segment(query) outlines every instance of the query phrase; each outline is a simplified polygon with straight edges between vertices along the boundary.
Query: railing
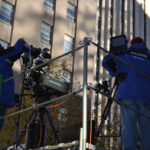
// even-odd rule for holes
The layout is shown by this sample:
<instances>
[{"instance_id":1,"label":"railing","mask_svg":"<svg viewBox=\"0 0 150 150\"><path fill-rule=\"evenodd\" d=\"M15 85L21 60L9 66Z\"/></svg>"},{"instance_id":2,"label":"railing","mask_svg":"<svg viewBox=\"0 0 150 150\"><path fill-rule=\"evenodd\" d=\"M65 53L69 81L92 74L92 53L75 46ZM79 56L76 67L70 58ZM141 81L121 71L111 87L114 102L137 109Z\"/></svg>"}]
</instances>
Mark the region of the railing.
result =
<instances>
[{"instance_id":1,"label":"railing","mask_svg":"<svg viewBox=\"0 0 150 150\"><path fill-rule=\"evenodd\" d=\"M83 106L82 123L82 127L80 131L80 138L79 149L82 150L86 150L87 146L86 147L87 141L87 90L90 89L96 91L95 87L89 86L87 82L88 80L87 76L88 74L88 70L87 72L88 66L88 47L90 43L96 46L96 47L99 46L100 50L102 50L110 55L111 55L116 59L120 61L120 62L124 64L128 67L132 69L145 78L149 79L150 81L150 77L144 74L135 68L131 66L116 56L106 50L95 43L90 40L92 39L88 39L86 36L83 41L83 45L67 53L61 55L48 61L33 68L30 70L34 70L42 67L50 63L71 53L82 49L82 47L84 51L83 62L83 88L77 90L64 95L39 104L40 105L34 105L25 109L20 110L20 111L9 114L7 116L3 117L0 118L1 119L5 119L13 116L36 108L41 106L51 104L51 103L61 101L65 99L74 94L77 94L83 91ZM108 95L104 93L100 93L106 96L113 101L117 102L118 104L123 105L135 111L144 115L148 118L150 119L150 115L149 117L148 115L138 111L131 107L115 100L115 99ZM14 76L13 77L6 80L3 82L6 82L13 79L17 76L20 76L20 74L18 74Z\"/></svg>"}]
</instances>

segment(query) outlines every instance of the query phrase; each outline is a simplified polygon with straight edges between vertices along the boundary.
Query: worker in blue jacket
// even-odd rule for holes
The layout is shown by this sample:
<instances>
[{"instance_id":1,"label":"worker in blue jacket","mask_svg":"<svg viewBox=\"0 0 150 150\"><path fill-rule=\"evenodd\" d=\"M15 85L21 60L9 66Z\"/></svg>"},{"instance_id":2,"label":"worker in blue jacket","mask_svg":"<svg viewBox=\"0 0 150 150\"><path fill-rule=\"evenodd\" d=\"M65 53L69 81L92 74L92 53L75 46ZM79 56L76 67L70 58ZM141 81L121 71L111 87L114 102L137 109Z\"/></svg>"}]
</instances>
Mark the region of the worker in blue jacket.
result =
<instances>
[{"instance_id":1,"label":"worker in blue jacket","mask_svg":"<svg viewBox=\"0 0 150 150\"><path fill-rule=\"evenodd\" d=\"M8 79L13 76L13 72L12 68L13 64L20 56L23 52L24 45L25 41L23 39L19 39L15 44L13 47L9 47L8 49L4 49L1 45L0 48L0 74L2 78L2 82L0 94L0 117L2 117L4 116L7 109L8 108L12 108L14 105L14 92L15 94L14 87L14 80L10 80L6 82L3 83L4 80ZM0 121L0 130L1 130L3 123L4 120L2 118Z\"/></svg>"},{"instance_id":2,"label":"worker in blue jacket","mask_svg":"<svg viewBox=\"0 0 150 150\"><path fill-rule=\"evenodd\" d=\"M112 76L116 77L119 81L119 85L116 93L116 97L115 98L123 103L128 105L134 108L139 111L144 113L150 116L150 80L128 67L117 59L115 59L111 56L109 55L104 58L104 59L102 64L104 68L106 68ZM124 148L124 150L137 150L137 123L140 130L140 135L141 149L144 150L150 150L150 119L135 111L129 108L122 105L120 107L121 114L122 132L122 137ZM131 45L125 54L123 55L117 56L121 59L147 76L150 77L150 56L149 51L144 43L142 38L138 37L136 37L131 40Z\"/></svg>"}]
</instances>

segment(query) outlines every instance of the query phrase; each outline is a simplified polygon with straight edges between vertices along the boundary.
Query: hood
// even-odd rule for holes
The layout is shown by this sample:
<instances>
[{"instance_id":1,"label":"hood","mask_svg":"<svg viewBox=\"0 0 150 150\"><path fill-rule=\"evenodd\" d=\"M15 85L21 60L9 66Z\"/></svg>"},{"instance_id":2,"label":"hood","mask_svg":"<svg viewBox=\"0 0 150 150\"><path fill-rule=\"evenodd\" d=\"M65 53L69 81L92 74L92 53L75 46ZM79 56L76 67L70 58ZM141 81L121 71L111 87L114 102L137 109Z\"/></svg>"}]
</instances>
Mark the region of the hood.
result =
<instances>
[{"instance_id":1,"label":"hood","mask_svg":"<svg viewBox=\"0 0 150 150\"><path fill-rule=\"evenodd\" d=\"M129 47L129 51L131 49L138 49L149 53L150 52L148 48L146 47L145 43L137 43L139 44L134 44Z\"/></svg>"}]
</instances>

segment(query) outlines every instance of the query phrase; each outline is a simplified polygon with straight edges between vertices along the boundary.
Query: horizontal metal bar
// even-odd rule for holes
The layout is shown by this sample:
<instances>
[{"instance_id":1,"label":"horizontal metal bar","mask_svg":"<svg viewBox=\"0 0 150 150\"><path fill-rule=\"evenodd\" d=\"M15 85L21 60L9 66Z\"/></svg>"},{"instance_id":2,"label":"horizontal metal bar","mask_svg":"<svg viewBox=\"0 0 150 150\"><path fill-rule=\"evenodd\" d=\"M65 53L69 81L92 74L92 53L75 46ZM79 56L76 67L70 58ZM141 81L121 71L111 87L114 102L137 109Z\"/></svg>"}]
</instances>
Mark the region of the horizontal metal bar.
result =
<instances>
[{"instance_id":1,"label":"horizontal metal bar","mask_svg":"<svg viewBox=\"0 0 150 150\"><path fill-rule=\"evenodd\" d=\"M143 115L149 119L150 119L150 116L145 113L142 112L137 110L137 109L134 108L129 105L125 104L118 100L117 100L109 95L106 94L106 93L99 91L99 93L105 96L115 102L120 105L122 105L128 108L133 110L134 111ZM88 85L88 89L91 89L95 91L95 87L94 89L93 87Z\"/></svg>"},{"instance_id":2,"label":"horizontal metal bar","mask_svg":"<svg viewBox=\"0 0 150 150\"><path fill-rule=\"evenodd\" d=\"M80 46L77 48L73 50L63 54L59 56L49 60L43 63L38 65L35 67L28 70L28 71L32 71L43 67L48 64L54 61L67 55L76 51L81 50L79 49L83 48L83 44L82 46ZM23 70L23 72L15 75L3 81L3 83L4 83L15 78L19 76L23 73L25 72Z\"/></svg>"},{"instance_id":3,"label":"horizontal metal bar","mask_svg":"<svg viewBox=\"0 0 150 150\"><path fill-rule=\"evenodd\" d=\"M149 80L150 80L150 76L148 76L140 71L134 67L130 65L115 55L102 47L95 43L91 41L89 42L91 43L96 46L97 46L102 50L113 57L115 57L113 58L119 61L128 67L136 72L140 75Z\"/></svg>"},{"instance_id":4,"label":"horizontal metal bar","mask_svg":"<svg viewBox=\"0 0 150 150\"><path fill-rule=\"evenodd\" d=\"M65 99L74 94L75 94L79 93L83 91L83 88L80 89L76 91L71 92L67 94L53 99L42 103L38 104L38 106L35 104L32 105L34 106L31 106L22 110L20 110L20 111L9 114L4 117L0 117L0 121L1 119L5 119L16 115L30 110L37 108L41 106L51 104L51 103L61 101Z\"/></svg>"}]
</instances>

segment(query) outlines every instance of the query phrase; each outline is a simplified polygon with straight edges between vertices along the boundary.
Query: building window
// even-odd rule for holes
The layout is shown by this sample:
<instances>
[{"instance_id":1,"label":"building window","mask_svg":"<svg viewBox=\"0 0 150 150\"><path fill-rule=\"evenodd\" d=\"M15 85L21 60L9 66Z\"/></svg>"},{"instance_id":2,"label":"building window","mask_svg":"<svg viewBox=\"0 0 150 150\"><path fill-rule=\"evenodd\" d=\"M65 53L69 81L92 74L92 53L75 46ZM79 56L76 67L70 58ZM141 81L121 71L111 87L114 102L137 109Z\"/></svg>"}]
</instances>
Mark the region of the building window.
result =
<instances>
[{"instance_id":1,"label":"building window","mask_svg":"<svg viewBox=\"0 0 150 150\"><path fill-rule=\"evenodd\" d=\"M66 53L73 50L73 46L74 42L73 38L67 35L65 35L64 38L64 52L66 52Z\"/></svg>"},{"instance_id":2,"label":"building window","mask_svg":"<svg viewBox=\"0 0 150 150\"><path fill-rule=\"evenodd\" d=\"M13 13L14 9L12 5L4 1L2 1L0 9L0 20L1 20L10 24L12 24L13 17Z\"/></svg>"},{"instance_id":3,"label":"building window","mask_svg":"<svg viewBox=\"0 0 150 150\"><path fill-rule=\"evenodd\" d=\"M71 83L71 73L69 71L62 69L60 75L62 80L68 83Z\"/></svg>"},{"instance_id":4,"label":"building window","mask_svg":"<svg viewBox=\"0 0 150 150\"><path fill-rule=\"evenodd\" d=\"M60 111L58 115L58 120L64 122L62 121L67 121L67 116L68 110L65 108L61 108L59 109Z\"/></svg>"},{"instance_id":5,"label":"building window","mask_svg":"<svg viewBox=\"0 0 150 150\"><path fill-rule=\"evenodd\" d=\"M52 30L51 26L43 22L41 25L41 30L40 37L41 41L45 43L50 45L51 43L51 30Z\"/></svg>"},{"instance_id":6,"label":"building window","mask_svg":"<svg viewBox=\"0 0 150 150\"><path fill-rule=\"evenodd\" d=\"M8 48L8 43L4 42L5 41L0 40L0 45L6 49Z\"/></svg>"},{"instance_id":7,"label":"building window","mask_svg":"<svg viewBox=\"0 0 150 150\"><path fill-rule=\"evenodd\" d=\"M48 8L49 9L54 10L54 1L56 0L44 0L44 6Z\"/></svg>"},{"instance_id":8,"label":"building window","mask_svg":"<svg viewBox=\"0 0 150 150\"><path fill-rule=\"evenodd\" d=\"M67 19L71 21L71 22L75 22L76 20L76 7L70 3L67 3Z\"/></svg>"}]
</instances>

